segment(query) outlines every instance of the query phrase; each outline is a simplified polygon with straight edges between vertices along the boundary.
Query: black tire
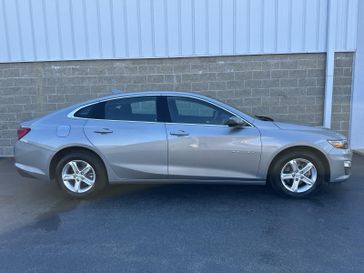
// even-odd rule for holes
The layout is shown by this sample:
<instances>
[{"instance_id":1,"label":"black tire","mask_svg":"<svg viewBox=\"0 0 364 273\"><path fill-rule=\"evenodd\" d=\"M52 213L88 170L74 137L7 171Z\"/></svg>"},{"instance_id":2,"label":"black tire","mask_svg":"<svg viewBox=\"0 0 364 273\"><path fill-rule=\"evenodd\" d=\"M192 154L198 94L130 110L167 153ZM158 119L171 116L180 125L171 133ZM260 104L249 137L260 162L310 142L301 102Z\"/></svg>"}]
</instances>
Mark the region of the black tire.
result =
<instances>
[{"instance_id":1,"label":"black tire","mask_svg":"<svg viewBox=\"0 0 364 273\"><path fill-rule=\"evenodd\" d=\"M56 181L59 186L65 194L69 197L79 199L87 199L93 197L102 190L103 190L108 183L108 179L106 171L103 162L96 156L91 153L78 151L66 155L60 159L56 166L55 171L55 175ZM76 192L72 191L67 187L63 181L62 177L62 173L67 163L72 161L76 161L85 162L89 164L93 169L95 173L95 180L93 184L90 189L85 192ZM87 183L83 185L87 187ZM72 183L72 180L69 181Z\"/></svg>"},{"instance_id":2,"label":"black tire","mask_svg":"<svg viewBox=\"0 0 364 273\"><path fill-rule=\"evenodd\" d=\"M279 194L287 197L296 198L302 198L311 196L319 191L320 187L324 184L324 180L325 168L323 163L320 158L311 152L307 151L293 151L283 155L276 159L272 164L272 166L269 172L269 180L270 184L275 191ZM293 192L287 189L281 179L281 172L283 168L289 162L294 159L302 159L307 160L313 164L316 169L317 173L317 177L315 182L312 187L305 191L301 192ZM303 182L300 182L300 186L304 184ZM288 182L292 181L293 184L293 180L288 180Z\"/></svg>"}]
</instances>

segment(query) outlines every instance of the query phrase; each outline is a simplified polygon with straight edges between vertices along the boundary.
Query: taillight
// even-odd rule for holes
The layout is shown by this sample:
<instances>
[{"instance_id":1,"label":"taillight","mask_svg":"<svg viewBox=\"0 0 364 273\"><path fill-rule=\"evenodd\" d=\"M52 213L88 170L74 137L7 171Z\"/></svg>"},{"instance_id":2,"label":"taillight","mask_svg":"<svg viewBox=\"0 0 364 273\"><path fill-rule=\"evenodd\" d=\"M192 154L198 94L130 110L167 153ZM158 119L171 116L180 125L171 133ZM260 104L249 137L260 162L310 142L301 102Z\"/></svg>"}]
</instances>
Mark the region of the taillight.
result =
<instances>
[{"instance_id":1,"label":"taillight","mask_svg":"<svg viewBox=\"0 0 364 273\"><path fill-rule=\"evenodd\" d=\"M17 130L18 140L20 140L22 138L32 130L29 128L21 127Z\"/></svg>"}]
</instances>

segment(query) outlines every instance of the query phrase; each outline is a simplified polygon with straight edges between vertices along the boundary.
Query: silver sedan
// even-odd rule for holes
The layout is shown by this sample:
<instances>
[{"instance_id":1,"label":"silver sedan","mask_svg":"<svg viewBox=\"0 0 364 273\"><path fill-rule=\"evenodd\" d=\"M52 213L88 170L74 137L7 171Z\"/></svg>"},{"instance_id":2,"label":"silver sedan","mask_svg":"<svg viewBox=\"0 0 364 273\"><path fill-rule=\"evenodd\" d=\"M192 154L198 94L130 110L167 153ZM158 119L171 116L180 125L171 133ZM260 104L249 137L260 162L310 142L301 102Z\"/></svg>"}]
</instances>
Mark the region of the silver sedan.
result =
<instances>
[{"instance_id":1,"label":"silver sedan","mask_svg":"<svg viewBox=\"0 0 364 273\"><path fill-rule=\"evenodd\" d=\"M348 179L350 175L352 153L344 136L326 129L273 121L268 117L257 116L253 117L223 103L207 97L193 93L171 92L151 92L122 93L92 100L62 109L38 119L22 123L18 131L18 140L15 146L15 165L20 173L24 175L56 182L65 193L72 197L85 198L92 196L110 183L184 183L188 182L209 183L269 184L279 193L293 197L304 197L317 191L324 182L339 182Z\"/></svg>"}]
</instances>

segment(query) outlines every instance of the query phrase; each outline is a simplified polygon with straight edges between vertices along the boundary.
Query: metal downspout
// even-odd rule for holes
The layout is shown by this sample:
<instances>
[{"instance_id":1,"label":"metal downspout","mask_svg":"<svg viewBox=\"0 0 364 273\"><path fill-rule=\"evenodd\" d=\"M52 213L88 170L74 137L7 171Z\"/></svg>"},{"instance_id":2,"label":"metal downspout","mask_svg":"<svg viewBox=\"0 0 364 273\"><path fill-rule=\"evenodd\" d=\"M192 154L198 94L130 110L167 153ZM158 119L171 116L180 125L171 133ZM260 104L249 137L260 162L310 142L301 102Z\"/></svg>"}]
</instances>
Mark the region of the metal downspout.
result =
<instances>
[{"instance_id":1,"label":"metal downspout","mask_svg":"<svg viewBox=\"0 0 364 273\"><path fill-rule=\"evenodd\" d=\"M336 35L336 23L337 7L336 0L328 0L328 4L327 8L328 10L327 15L328 13L327 21L326 58L326 71L325 88L324 103L324 107L323 126L327 128L331 128L332 105L333 97L333 92L334 70L335 51Z\"/></svg>"}]
</instances>

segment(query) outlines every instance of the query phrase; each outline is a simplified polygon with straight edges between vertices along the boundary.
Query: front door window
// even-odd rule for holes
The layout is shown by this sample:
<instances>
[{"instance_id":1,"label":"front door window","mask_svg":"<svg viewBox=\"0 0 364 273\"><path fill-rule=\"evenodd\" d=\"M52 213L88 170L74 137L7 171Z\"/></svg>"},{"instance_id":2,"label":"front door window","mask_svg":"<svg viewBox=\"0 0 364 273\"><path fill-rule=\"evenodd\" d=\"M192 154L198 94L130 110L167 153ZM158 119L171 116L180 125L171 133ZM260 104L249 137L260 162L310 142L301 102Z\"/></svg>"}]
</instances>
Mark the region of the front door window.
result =
<instances>
[{"instance_id":1,"label":"front door window","mask_svg":"<svg viewBox=\"0 0 364 273\"><path fill-rule=\"evenodd\" d=\"M190 98L184 97L168 97L168 105L170 113L171 118L171 122L176 123L194 124L217 125L226 125L227 120L233 115L226 111L209 103L202 101Z\"/></svg>"}]
</instances>

